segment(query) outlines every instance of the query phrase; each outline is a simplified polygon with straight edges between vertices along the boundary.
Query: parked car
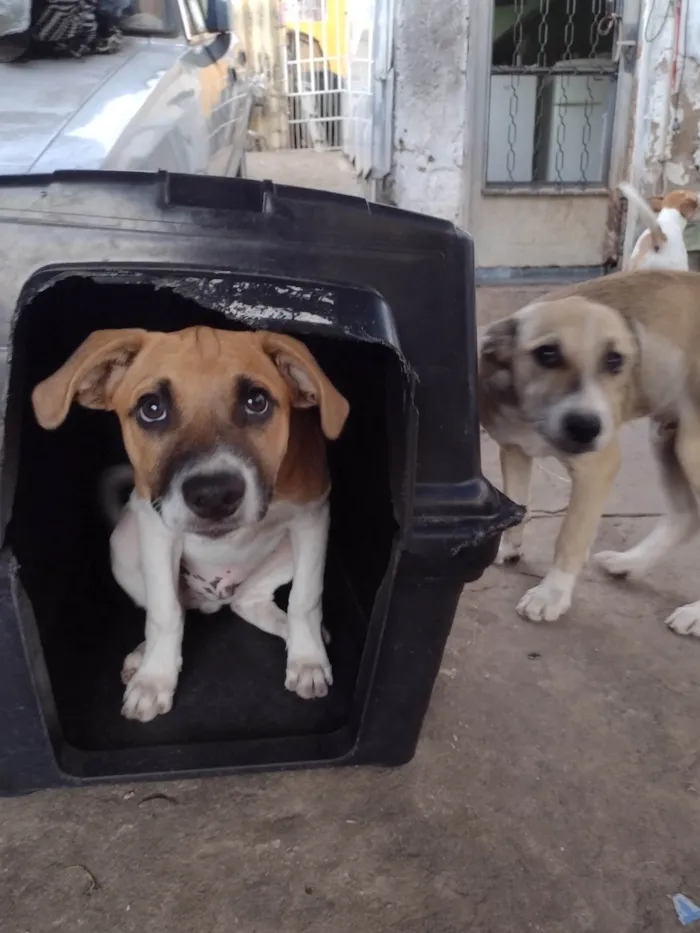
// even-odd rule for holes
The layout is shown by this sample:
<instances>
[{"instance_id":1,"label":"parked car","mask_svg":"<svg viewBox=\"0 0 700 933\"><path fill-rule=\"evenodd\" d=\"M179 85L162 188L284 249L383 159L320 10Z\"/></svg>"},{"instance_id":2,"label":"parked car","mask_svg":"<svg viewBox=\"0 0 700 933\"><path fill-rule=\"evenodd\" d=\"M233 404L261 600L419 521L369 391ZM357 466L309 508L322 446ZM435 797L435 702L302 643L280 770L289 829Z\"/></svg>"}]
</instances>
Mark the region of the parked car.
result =
<instances>
[{"instance_id":1,"label":"parked car","mask_svg":"<svg viewBox=\"0 0 700 933\"><path fill-rule=\"evenodd\" d=\"M23 56L14 61L17 37L0 38L0 92L0 174L42 173L65 169L86 169L182 172L233 176L244 174L246 141L254 89L243 48L234 31L229 0L119 0L119 28L124 38L117 52L87 55L81 58ZM10 53L3 54L3 43L11 44Z\"/></svg>"}]
</instances>

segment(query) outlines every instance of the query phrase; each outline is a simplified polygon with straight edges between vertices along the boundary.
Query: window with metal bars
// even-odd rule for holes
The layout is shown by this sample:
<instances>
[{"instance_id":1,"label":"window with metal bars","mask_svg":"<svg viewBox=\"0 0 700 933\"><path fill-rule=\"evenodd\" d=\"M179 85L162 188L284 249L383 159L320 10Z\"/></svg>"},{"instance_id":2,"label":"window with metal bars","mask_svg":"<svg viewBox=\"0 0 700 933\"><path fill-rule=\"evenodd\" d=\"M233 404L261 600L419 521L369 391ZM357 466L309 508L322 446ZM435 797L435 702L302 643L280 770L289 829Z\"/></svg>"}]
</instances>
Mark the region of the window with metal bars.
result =
<instances>
[{"instance_id":1,"label":"window with metal bars","mask_svg":"<svg viewBox=\"0 0 700 933\"><path fill-rule=\"evenodd\" d=\"M607 0L493 0L492 50L487 131L486 189L539 187L561 192L573 187L593 188L607 185L618 66L613 57L614 19L609 13Z\"/></svg>"}]
</instances>

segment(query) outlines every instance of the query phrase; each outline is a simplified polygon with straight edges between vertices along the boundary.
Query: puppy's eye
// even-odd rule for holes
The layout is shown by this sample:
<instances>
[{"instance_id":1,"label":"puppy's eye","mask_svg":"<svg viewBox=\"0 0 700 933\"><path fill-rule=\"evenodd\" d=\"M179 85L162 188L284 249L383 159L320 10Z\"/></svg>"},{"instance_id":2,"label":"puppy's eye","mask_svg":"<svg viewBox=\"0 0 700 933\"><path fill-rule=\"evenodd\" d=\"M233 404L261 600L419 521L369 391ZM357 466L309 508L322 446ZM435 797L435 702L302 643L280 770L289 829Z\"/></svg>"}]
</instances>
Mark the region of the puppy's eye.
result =
<instances>
[{"instance_id":1,"label":"puppy's eye","mask_svg":"<svg viewBox=\"0 0 700 933\"><path fill-rule=\"evenodd\" d=\"M563 367L564 361L560 348L557 344L546 344L537 347L531 352L537 363L544 368L551 369Z\"/></svg>"},{"instance_id":2,"label":"puppy's eye","mask_svg":"<svg viewBox=\"0 0 700 933\"><path fill-rule=\"evenodd\" d=\"M139 421L145 425L151 425L165 422L168 418L169 412L167 402L160 395L154 394L147 394L140 399L136 410L136 416Z\"/></svg>"},{"instance_id":3,"label":"puppy's eye","mask_svg":"<svg viewBox=\"0 0 700 933\"><path fill-rule=\"evenodd\" d=\"M612 374L618 373L621 369L624 363L624 357L616 351L608 351L604 357L603 362L603 366L604 370Z\"/></svg>"},{"instance_id":4,"label":"puppy's eye","mask_svg":"<svg viewBox=\"0 0 700 933\"><path fill-rule=\"evenodd\" d=\"M270 399L267 393L261 389L251 389L245 394L244 406L247 413L252 416L259 417L266 414L270 407Z\"/></svg>"}]
</instances>

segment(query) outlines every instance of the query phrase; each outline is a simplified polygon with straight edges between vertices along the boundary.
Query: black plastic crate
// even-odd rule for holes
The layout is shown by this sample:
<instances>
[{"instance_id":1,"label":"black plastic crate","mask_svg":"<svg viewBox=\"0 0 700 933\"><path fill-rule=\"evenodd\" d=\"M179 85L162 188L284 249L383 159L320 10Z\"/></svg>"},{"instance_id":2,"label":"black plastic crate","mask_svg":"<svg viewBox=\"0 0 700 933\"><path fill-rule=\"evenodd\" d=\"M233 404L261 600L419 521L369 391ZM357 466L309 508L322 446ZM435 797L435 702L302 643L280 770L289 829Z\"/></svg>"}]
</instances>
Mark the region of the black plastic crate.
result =
<instances>
[{"instance_id":1,"label":"black plastic crate","mask_svg":"<svg viewBox=\"0 0 700 933\"><path fill-rule=\"evenodd\" d=\"M176 777L236 770L345 764L399 765L412 758L462 586L480 576L495 556L501 530L520 519L521 511L492 488L481 475L475 386L476 364L472 243L451 224L341 196L242 180L118 173L59 173L53 176L0 178L0 343L8 346L1 513L4 543L0 564L0 793L18 793L42 787L122 779ZM120 663L142 638L144 613L131 604L110 575L107 527L97 508L96 488L103 469L125 458L116 418L74 407L65 425L55 432L41 431L34 419L29 396L34 385L55 370L92 330L114 326L175 330L191 325L282 330L303 339L352 406L343 436L331 446L331 532L324 598L335 683L324 700L305 701L285 691L283 645L223 611L211 618L191 613L186 622L183 671L172 712L145 725L121 718Z\"/></svg>"}]
</instances>

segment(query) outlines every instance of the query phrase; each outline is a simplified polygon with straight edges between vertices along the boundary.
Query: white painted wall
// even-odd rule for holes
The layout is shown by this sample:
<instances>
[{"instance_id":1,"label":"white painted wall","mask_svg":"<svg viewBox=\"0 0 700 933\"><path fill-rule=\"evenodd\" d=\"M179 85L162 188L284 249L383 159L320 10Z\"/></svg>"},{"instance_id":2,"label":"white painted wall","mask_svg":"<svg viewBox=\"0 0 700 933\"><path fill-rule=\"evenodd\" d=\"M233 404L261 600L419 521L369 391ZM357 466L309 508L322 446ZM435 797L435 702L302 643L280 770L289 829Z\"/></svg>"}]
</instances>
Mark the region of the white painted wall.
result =
<instances>
[{"instance_id":1,"label":"white painted wall","mask_svg":"<svg viewBox=\"0 0 700 933\"><path fill-rule=\"evenodd\" d=\"M395 86L392 170L387 191L394 204L406 209L430 214L459 223L464 197L465 174L463 168L467 114L467 62L469 31L469 0L397 0L395 18L395 41L394 56L396 79Z\"/></svg>"}]
</instances>

